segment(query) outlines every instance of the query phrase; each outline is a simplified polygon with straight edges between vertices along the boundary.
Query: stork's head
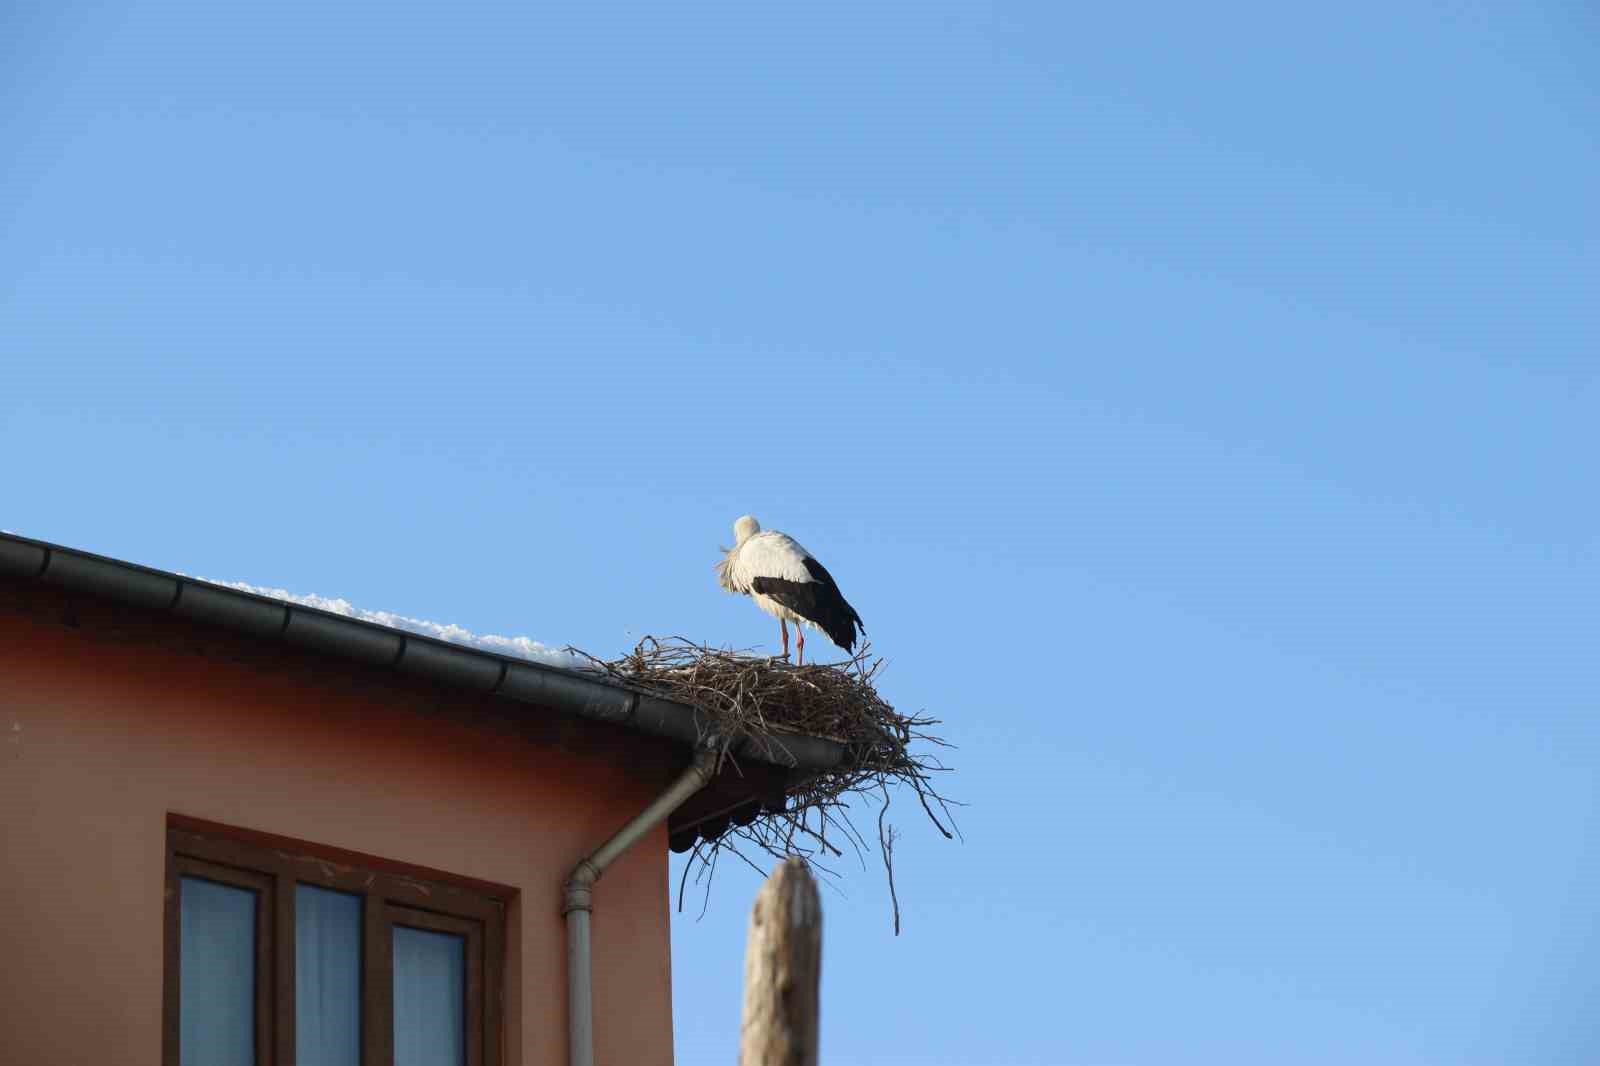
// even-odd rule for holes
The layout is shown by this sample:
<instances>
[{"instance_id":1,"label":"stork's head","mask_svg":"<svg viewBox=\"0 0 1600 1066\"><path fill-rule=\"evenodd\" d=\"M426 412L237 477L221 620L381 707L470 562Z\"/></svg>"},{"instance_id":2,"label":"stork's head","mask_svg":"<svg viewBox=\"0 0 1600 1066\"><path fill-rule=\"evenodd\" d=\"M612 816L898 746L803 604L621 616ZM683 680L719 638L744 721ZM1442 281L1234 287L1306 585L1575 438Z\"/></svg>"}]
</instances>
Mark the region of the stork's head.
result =
<instances>
[{"instance_id":1,"label":"stork's head","mask_svg":"<svg viewBox=\"0 0 1600 1066\"><path fill-rule=\"evenodd\" d=\"M760 526L757 520L751 515L745 515L736 520L734 527L736 545L741 544L751 536L760 531Z\"/></svg>"}]
</instances>

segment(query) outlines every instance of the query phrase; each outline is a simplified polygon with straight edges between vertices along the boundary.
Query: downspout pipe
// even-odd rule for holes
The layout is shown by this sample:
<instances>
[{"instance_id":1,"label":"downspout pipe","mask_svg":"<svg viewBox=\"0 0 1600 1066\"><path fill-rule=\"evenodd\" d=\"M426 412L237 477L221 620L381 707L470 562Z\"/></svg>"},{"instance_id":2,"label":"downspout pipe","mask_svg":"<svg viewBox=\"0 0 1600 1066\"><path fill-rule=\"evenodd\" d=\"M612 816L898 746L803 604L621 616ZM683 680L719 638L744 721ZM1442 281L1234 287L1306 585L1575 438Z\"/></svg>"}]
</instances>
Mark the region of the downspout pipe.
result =
<instances>
[{"instance_id":1,"label":"downspout pipe","mask_svg":"<svg viewBox=\"0 0 1600 1066\"><path fill-rule=\"evenodd\" d=\"M567 925L569 1066L594 1066L591 933L590 929L594 886L607 868L633 844L667 818L688 799L709 784L716 772L718 756L714 749L698 747L688 768L643 810L574 868L563 889L563 913Z\"/></svg>"}]
</instances>

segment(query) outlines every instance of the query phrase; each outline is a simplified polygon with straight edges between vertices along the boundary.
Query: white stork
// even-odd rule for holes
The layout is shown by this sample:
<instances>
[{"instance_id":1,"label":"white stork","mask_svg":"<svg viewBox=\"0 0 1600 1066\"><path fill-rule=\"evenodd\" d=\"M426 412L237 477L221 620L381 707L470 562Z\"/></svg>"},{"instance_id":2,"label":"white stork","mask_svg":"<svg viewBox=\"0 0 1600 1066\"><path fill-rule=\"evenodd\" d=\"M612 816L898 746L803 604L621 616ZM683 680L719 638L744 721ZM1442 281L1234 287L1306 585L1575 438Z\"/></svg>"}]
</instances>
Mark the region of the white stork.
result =
<instances>
[{"instance_id":1,"label":"white stork","mask_svg":"<svg viewBox=\"0 0 1600 1066\"><path fill-rule=\"evenodd\" d=\"M802 625L822 630L833 643L848 652L853 650L858 630L865 630L858 614L844 598L830 574L808 551L786 534L775 531L763 531L755 518L746 514L734 523L735 544L717 565L718 581L725 591L749 595L761 609L779 619L784 658L789 654L788 622L795 622L799 664L803 664L804 640Z\"/></svg>"}]
</instances>

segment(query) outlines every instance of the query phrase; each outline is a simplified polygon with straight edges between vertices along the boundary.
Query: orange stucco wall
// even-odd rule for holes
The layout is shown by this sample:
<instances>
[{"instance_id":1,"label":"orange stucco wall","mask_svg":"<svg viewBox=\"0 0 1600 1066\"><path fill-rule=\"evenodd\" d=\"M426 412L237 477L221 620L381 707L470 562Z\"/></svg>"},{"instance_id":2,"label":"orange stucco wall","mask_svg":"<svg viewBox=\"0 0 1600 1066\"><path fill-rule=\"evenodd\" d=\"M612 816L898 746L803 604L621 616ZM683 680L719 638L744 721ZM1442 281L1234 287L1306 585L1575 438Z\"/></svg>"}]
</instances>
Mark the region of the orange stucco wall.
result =
<instances>
[{"instance_id":1,"label":"orange stucco wall","mask_svg":"<svg viewBox=\"0 0 1600 1066\"><path fill-rule=\"evenodd\" d=\"M558 891L570 866L647 802L662 782L625 751L599 745L583 754L471 723L470 716L420 712L383 696L312 683L304 676L122 639L0 611L0 953L6 979L0 997L0 1063L159 1063L161 1054L164 839L169 812L306 840L517 888L508 916L506 1062L555 1065L565 1059L565 949ZM660 830L625 856L597 888L594 932L597 1057L602 1063L670 1064L671 1031L665 837Z\"/></svg>"}]
</instances>

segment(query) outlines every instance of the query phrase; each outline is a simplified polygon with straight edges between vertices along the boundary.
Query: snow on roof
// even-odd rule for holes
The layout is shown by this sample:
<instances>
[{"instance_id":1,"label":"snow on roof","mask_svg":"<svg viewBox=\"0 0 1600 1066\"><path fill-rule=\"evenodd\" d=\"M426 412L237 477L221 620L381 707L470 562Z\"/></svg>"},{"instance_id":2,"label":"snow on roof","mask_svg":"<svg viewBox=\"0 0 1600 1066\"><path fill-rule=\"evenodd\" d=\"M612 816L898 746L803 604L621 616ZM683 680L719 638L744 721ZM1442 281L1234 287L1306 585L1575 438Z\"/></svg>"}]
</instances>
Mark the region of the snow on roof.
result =
<instances>
[{"instance_id":1,"label":"snow on roof","mask_svg":"<svg viewBox=\"0 0 1600 1066\"><path fill-rule=\"evenodd\" d=\"M456 624L443 624L396 614L388 611L372 611L357 607L342 598L329 598L314 594L296 594L283 589L253 586L247 583L196 577L207 583L313 608L402 631L430 637L466 647L566 669L592 669L592 664L571 652L554 648L524 636L509 637L490 634L476 634Z\"/></svg>"}]
</instances>

